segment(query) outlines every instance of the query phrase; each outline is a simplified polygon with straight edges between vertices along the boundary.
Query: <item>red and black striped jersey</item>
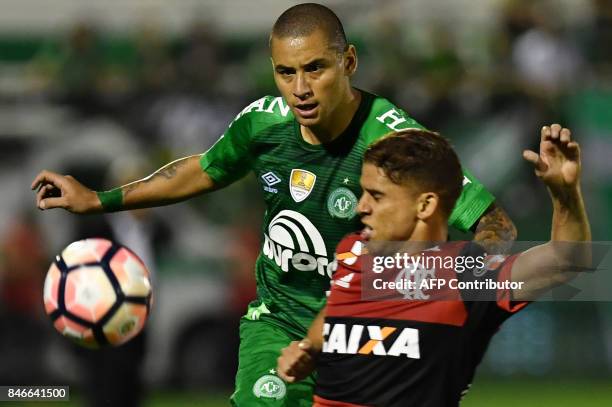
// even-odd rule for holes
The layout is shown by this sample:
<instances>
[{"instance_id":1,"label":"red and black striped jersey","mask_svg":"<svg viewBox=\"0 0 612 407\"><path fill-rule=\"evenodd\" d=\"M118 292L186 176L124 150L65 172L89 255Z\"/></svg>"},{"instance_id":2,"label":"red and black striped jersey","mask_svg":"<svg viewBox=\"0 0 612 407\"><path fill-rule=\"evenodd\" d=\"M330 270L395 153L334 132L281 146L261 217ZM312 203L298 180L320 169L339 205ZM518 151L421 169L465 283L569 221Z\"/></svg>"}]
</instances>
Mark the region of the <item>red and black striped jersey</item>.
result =
<instances>
[{"instance_id":1,"label":"red and black striped jersey","mask_svg":"<svg viewBox=\"0 0 612 407\"><path fill-rule=\"evenodd\" d=\"M372 269L358 234L351 234L343 239L338 246L336 256L338 265L327 302L324 330L324 345L317 361L317 385L315 396L315 406L401 406L440 407L457 406L468 387L492 337L504 321L528 303L511 301L510 290L488 290L438 289L437 294L444 290L443 300L432 300L431 292L425 290L415 293L378 300L364 300L364 293L371 281L366 274ZM485 278L501 282L510 281L510 273L516 255L497 260L494 267L484 270L473 268L459 273L454 269L442 267L427 271L425 279L441 278L463 282L481 280ZM424 251L422 255L443 257L454 256L484 257L484 251L479 245L469 242L448 242Z\"/></svg>"}]
</instances>

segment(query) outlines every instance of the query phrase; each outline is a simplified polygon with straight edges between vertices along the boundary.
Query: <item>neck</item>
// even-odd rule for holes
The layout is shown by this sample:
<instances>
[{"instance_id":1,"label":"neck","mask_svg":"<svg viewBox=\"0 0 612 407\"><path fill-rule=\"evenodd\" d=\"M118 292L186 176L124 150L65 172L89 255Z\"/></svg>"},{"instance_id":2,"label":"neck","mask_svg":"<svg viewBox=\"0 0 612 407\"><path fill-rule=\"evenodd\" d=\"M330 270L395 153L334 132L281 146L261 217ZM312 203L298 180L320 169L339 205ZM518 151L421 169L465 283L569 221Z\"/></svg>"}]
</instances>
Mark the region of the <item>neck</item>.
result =
<instances>
[{"instance_id":1,"label":"neck","mask_svg":"<svg viewBox=\"0 0 612 407\"><path fill-rule=\"evenodd\" d=\"M443 242L447 240L448 234L448 227L446 219L431 218L426 221L419 221L416 226L408 241L413 242L423 242L426 244L430 242Z\"/></svg>"},{"instance_id":2,"label":"neck","mask_svg":"<svg viewBox=\"0 0 612 407\"><path fill-rule=\"evenodd\" d=\"M300 126L301 134L305 141L311 144L329 143L338 137L347 129L357 110L361 101L361 92L353 88L349 88L344 99L330 115L330 119L328 123L321 123L320 125L311 127Z\"/></svg>"}]
</instances>

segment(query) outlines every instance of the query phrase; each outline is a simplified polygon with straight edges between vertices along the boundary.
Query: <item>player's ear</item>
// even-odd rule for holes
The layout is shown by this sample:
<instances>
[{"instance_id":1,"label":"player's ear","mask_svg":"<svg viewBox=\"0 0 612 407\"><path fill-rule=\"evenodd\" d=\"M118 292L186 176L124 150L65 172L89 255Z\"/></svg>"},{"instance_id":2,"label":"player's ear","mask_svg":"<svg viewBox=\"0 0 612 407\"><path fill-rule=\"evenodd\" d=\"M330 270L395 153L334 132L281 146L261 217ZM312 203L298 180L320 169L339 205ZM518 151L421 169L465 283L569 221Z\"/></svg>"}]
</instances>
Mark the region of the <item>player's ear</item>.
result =
<instances>
[{"instance_id":1,"label":"player's ear","mask_svg":"<svg viewBox=\"0 0 612 407\"><path fill-rule=\"evenodd\" d=\"M358 63L356 49L354 45L350 44L347 49L344 53L344 68L346 76L352 76L355 72L357 68Z\"/></svg>"},{"instance_id":2,"label":"player's ear","mask_svg":"<svg viewBox=\"0 0 612 407\"><path fill-rule=\"evenodd\" d=\"M425 192L420 194L417 200L417 218L421 220L425 220L431 217L435 213L438 208L440 204L440 198L436 193L432 192Z\"/></svg>"}]
</instances>

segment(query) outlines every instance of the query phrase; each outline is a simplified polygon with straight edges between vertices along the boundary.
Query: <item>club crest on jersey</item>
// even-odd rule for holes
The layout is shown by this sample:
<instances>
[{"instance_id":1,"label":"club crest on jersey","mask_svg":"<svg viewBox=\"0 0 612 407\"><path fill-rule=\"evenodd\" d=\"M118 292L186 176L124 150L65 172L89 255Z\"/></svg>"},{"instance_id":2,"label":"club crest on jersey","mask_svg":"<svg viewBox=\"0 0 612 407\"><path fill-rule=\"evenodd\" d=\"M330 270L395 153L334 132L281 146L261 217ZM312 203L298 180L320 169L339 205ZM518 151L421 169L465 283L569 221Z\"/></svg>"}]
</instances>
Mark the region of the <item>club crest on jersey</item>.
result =
<instances>
[{"instance_id":1,"label":"club crest on jersey","mask_svg":"<svg viewBox=\"0 0 612 407\"><path fill-rule=\"evenodd\" d=\"M278 400L283 398L286 394L286 386L284 382L279 378L274 375L268 374L259 378L254 385L252 390L254 394L257 398L270 398Z\"/></svg>"},{"instance_id":2,"label":"club crest on jersey","mask_svg":"<svg viewBox=\"0 0 612 407\"><path fill-rule=\"evenodd\" d=\"M309 171L301 169L293 169L291 173L290 180L290 193L295 202L301 202L307 198L313 190L315 183L316 179L316 175Z\"/></svg>"},{"instance_id":3,"label":"club crest on jersey","mask_svg":"<svg viewBox=\"0 0 612 407\"><path fill-rule=\"evenodd\" d=\"M349 219L353 217L356 213L356 209L358 201L354 193L349 189L345 187L339 187L330 194L327 200L327 206L329 214L334 218Z\"/></svg>"}]
</instances>

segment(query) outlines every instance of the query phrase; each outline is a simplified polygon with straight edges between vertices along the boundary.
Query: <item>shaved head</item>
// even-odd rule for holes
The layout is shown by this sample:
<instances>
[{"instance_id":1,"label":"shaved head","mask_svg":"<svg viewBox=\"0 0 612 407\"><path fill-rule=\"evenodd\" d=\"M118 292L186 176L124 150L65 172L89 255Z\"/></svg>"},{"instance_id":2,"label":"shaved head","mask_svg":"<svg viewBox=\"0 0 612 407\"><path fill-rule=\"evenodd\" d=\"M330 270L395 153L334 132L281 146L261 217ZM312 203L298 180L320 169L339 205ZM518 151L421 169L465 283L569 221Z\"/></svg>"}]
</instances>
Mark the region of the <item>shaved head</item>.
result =
<instances>
[{"instance_id":1,"label":"shaved head","mask_svg":"<svg viewBox=\"0 0 612 407\"><path fill-rule=\"evenodd\" d=\"M315 3L304 3L292 7L288 9L278 18L273 27L270 38L270 45L274 37L280 39L290 37L294 38L308 36L317 30L321 30L328 39L330 46L334 48L338 53L344 53L347 49L348 45L345 33L341 22L334 12L325 6Z\"/></svg>"}]
</instances>

